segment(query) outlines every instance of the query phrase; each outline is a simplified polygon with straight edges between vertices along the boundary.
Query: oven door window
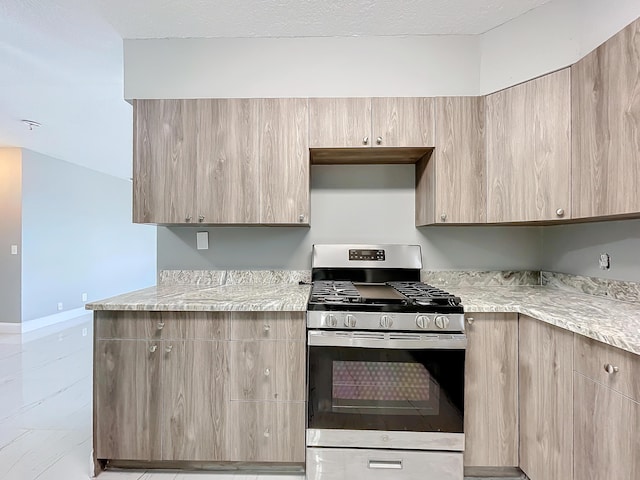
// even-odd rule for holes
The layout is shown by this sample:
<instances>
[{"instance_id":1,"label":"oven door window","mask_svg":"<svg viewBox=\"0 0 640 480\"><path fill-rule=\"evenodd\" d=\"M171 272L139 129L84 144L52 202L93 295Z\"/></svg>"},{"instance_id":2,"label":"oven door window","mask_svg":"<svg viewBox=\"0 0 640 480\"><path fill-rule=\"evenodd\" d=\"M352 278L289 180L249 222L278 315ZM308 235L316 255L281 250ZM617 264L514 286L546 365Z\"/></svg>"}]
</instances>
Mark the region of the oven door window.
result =
<instances>
[{"instance_id":1,"label":"oven door window","mask_svg":"<svg viewBox=\"0 0 640 480\"><path fill-rule=\"evenodd\" d=\"M464 373L464 350L405 350L310 346L309 351L309 428L320 429L375 430L460 433L463 431Z\"/></svg>"}]
</instances>

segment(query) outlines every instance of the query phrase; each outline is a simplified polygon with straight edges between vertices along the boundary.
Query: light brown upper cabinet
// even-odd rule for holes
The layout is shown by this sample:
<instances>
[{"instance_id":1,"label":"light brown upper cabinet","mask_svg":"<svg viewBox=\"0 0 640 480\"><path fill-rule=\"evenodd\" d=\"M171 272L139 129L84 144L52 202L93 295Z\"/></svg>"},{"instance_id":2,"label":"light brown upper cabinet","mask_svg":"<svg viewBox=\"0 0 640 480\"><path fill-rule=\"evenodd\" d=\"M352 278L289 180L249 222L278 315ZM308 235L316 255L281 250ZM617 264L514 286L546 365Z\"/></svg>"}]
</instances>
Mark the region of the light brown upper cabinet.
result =
<instances>
[{"instance_id":1,"label":"light brown upper cabinet","mask_svg":"<svg viewBox=\"0 0 640 480\"><path fill-rule=\"evenodd\" d=\"M261 103L260 166L260 222L264 224L309 224L310 176L308 134L308 99L263 99Z\"/></svg>"},{"instance_id":2,"label":"light brown upper cabinet","mask_svg":"<svg viewBox=\"0 0 640 480\"><path fill-rule=\"evenodd\" d=\"M487 154L487 219L488 223L542 221L558 220L571 217L571 123L570 72L568 68L486 96Z\"/></svg>"},{"instance_id":3,"label":"light brown upper cabinet","mask_svg":"<svg viewBox=\"0 0 640 480\"><path fill-rule=\"evenodd\" d=\"M196 168L196 100L135 100L134 105L133 203L133 222L138 223L182 223L191 221L195 210Z\"/></svg>"},{"instance_id":4,"label":"light brown upper cabinet","mask_svg":"<svg viewBox=\"0 0 640 480\"><path fill-rule=\"evenodd\" d=\"M484 131L485 119L485 97L442 97L436 99L435 149L431 155L426 155L416 164L416 226L444 223L462 224L467 223L486 223L486 165Z\"/></svg>"},{"instance_id":5,"label":"light brown upper cabinet","mask_svg":"<svg viewBox=\"0 0 640 480\"><path fill-rule=\"evenodd\" d=\"M308 108L306 99L201 99L197 100L134 100L134 222L166 224L289 224L306 225L309 221L309 185Z\"/></svg>"},{"instance_id":6,"label":"light brown upper cabinet","mask_svg":"<svg viewBox=\"0 0 640 480\"><path fill-rule=\"evenodd\" d=\"M640 194L637 189L640 182L640 163L638 157L640 145L640 21L637 20L571 67L572 76L573 164L572 180L573 216L577 218L604 216L640 212Z\"/></svg>"},{"instance_id":7,"label":"light brown upper cabinet","mask_svg":"<svg viewBox=\"0 0 640 480\"><path fill-rule=\"evenodd\" d=\"M256 99L198 99L197 104L197 158L195 162L197 174L196 206L197 222L202 223L259 223L260 219L260 167L259 163L260 101Z\"/></svg>"},{"instance_id":8,"label":"light brown upper cabinet","mask_svg":"<svg viewBox=\"0 0 640 480\"><path fill-rule=\"evenodd\" d=\"M311 159L313 163L414 163L426 154L434 144L434 98L311 98L309 102L310 134L309 145L312 150Z\"/></svg>"}]
</instances>

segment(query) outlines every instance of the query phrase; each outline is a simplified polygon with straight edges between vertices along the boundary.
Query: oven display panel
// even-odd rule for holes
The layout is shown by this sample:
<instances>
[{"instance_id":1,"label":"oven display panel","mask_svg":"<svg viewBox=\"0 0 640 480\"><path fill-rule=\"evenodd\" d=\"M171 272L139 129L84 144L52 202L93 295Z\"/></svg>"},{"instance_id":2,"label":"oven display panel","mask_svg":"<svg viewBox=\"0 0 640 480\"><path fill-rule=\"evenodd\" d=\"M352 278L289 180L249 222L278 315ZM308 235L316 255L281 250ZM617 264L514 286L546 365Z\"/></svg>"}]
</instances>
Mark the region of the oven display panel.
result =
<instances>
[{"instance_id":1,"label":"oven display panel","mask_svg":"<svg viewBox=\"0 0 640 480\"><path fill-rule=\"evenodd\" d=\"M385 250L381 249L372 250L358 249L349 249L349 261L385 261Z\"/></svg>"}]
</instances>

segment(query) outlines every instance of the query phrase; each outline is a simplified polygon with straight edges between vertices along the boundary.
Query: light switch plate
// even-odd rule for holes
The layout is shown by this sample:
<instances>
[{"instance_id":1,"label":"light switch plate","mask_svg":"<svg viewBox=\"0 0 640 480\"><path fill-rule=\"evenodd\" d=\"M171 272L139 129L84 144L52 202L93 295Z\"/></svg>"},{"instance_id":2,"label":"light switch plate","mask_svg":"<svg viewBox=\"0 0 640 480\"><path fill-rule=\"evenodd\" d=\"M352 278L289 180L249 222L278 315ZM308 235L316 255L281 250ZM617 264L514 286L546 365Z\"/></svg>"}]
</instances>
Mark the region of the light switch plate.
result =
<instances>
[{"instance_id":1,"label":"light switch plate","mask_svg":"<svg viewBox=\"0 0 640 480\"><path fill-rule=\"evenodd\" d=\"M18 253L18 246L16 245L11 245L11 255L17 255Z\"/></svg>"},{"instance_id":2,"label":"light switch plate","mask_svg":"<svg viewBox=\"0 0 640 480\"><path fill-rule=\"evenodd\" d=\"M207 250L209 247L209 237L208 232L197 232L196 235L197 245L197 249L200 250Z\"/></svg>"}]
</instances>

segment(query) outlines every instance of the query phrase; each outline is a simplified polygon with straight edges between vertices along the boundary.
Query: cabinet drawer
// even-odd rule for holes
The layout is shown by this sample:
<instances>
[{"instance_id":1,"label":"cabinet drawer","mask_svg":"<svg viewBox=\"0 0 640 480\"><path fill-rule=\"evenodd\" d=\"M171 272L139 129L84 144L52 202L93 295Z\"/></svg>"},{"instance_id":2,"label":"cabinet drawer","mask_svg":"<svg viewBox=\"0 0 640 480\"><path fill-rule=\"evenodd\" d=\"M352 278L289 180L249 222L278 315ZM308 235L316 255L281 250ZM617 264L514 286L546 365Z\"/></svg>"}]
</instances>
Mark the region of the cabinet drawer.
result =
<instances>
[{"instance_id":1,"label":"cabinet drawer","mask_svg":"<svg viewBox=\"0 0 640 480\"><path fill-rule=\"evenodd\" d=\"M162 318L158 312L140 312L118 311L96 311L94 314L94 320L95 338L100 339L151 339L156 340L160 339L166 320Z\"/></svg>"},{"instance_id":2,"label":"cabinet drawer","mask_svg":"<svg viewBox=\"0 0 640 480\"><path fill-rule=\"evenodd\" d=\"M305 340L306 336L306 320L304 312L233 312L231 326L231 339L236 340Z\"/></svg>"},{"instance_id":3,"label":"cabinet drawer","mask_svg":"<svg viewBox=\"0 0 640 480\"><path fill-rule=\"evenodd\" d=\"M637 401L640 401L640 357L636 355L580 335L575 335L574 344L574 369L578 372ZM610 373L605 369L610 366L618 370Z\"/></svg>"},{"instance_id":4,"label":"cabinet drawer","mask_svg":"<svg viewBox=\"0 0 640 480\"><path fill-rule=\"evenodd\" d=\"M305 420L306 404L302 402L255 402L231 401L230 406L229 436L231 444L230 460L248 462L272 462L303 463L305 458Z\"/></svg>"},{"instance_id":5,"label":"cabinet drawer","mask_svg":"<svg viewBox=\"0 0 640 480\"><path fill-rule=\"evenodd\" d=\"M387 451L380 450L325 448L308 448L306 468L308 480L334 480L357 479L384 480L388 479L401 480L457 480L463 478L463 461L461 453L437 452Z\"/></svg>"},{"instance_id":6,"label":"cabinet drawer","mask_svg":"<svg viewBox=\"0 0 640 480\"><path fill-rule=\"evenodd\" d=\"M230 341L231 373L231 400L239 400L304 401L305 377L305 343L301 341Z\"/></svg>"},{"instance_id":7,"label":"cabinet drawer","mask_svg":"<svg viewBox=\"0 0 640 480\"><path fill-rule=\"evenodd\" d=\"M95 337L101 339L187 339L220 340L228 338L229 314L223 313L201 312L179 312L131 311L97 311L95 319Z\"/></svg>"}]
</instances>

